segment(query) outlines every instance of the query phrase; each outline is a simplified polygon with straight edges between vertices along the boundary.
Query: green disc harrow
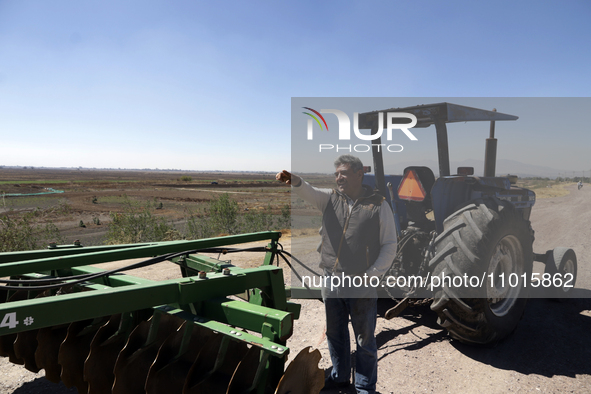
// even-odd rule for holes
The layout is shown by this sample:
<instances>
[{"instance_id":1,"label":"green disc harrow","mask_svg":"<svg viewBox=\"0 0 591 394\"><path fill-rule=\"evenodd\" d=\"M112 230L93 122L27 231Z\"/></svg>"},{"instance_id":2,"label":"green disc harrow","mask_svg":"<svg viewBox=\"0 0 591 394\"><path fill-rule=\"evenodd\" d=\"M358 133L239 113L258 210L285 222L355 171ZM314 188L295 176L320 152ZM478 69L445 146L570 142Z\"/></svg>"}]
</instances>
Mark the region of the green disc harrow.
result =
<instances>
[{"instance_id":1,"label":"green disc harrow","mask_svg":"<svg viewBox=\"0 0 591 394\"><path fill-rule=\"evenodd\" d=\"M318 368L319 352L306 348L285 367L289 349L286 345L300 312L300 305L287 300L282 269L272 264L280 252L279 232L265 232L198 240L92 247L52 245L48 250L0 253L0 355L34 372L44 369L46 378L54 382L62 381L68 387L76 387L79 393L307 393L317 393L323 386L323 372ZM159 281L145 279L125 274L127 270L158 264L166 261L178 264L179 278ZM241 268L212 257L239 251L264 252L263 265L253 268ZM113 270L100 269L99 264L129 259L142 259L138 262ZM267 246L241 249L226 246L269 240Z\"/></svg>"}]
</instances>

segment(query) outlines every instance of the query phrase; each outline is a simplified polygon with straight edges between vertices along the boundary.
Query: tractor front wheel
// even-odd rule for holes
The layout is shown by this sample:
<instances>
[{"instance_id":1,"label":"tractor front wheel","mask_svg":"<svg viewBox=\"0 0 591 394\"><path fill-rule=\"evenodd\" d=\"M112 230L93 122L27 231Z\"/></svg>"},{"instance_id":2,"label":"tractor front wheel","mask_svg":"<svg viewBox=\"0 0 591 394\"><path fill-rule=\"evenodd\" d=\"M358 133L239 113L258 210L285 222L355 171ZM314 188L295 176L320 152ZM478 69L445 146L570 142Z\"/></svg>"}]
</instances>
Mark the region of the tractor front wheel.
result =
<instances>
[{"instance_id":1,"label":"tractor front wheel","mask_svg":"<svg viewBox=\"0 0 591 394\"><path fill-rule=\"evenodd\" d=\"M435 241L435 255L429 264L434 277L438 277L439 281L432 282L440 285L434 288L434 300L430 308L438 313L438 323L449 331L452 337L466 343L486 344L498 341L513 332L522 316L527 302L527 295L533 262L533 234L528 220L508 202L493 198L476 200L454 213L444 221L444 230Z\"/></svg>"},{"instance_id":2,"label":"tractor front wheel","mask_svg":"<svg viewBox=\"0 0 591 394\"><path fill-rule=\"evenodd\" d=\"M566 298L572 295L572 291L576 282L577 274L577 260L576 255L573 249L561 247L557 247L548 254L548 257L546 262L545 273L550 274L550 282L551 286L548 286L548 289L544 288L552 298Z\"/></svg>"}]
</instances>

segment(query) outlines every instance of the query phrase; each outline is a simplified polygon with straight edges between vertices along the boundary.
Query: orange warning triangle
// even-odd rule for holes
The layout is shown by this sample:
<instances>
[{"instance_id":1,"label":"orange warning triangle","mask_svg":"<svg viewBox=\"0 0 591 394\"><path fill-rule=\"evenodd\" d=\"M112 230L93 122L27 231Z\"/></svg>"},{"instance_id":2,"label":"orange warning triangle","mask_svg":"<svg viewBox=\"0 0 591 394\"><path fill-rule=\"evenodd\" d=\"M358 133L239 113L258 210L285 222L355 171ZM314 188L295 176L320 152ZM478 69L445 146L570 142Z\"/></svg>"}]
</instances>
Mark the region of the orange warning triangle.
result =
<instances>
[{"instance_id":1,"label":"orange warning triangle","mask_svg":"<svg viewBox=\"0 0 591 394\"><path fill-rule=\"evenodd\" d=\"M409 170L406 174L398 188L398 195L400 199L414 201L422 201L426 198L426 193L415 171L416 170Z\"/></svg>"}]
</instances>

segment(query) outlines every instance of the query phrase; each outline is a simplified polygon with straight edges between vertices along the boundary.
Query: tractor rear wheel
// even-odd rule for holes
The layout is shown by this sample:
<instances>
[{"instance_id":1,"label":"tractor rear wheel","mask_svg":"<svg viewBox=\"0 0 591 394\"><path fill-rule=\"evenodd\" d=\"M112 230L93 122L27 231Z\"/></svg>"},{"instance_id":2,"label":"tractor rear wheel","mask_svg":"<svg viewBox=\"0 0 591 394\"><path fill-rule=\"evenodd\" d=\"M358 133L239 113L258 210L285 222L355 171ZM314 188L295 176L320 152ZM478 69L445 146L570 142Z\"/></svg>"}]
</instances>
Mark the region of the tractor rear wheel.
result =
<instances>
[{"instance_id":1,"label":"tractor rear wheel","mask_svg":"<svg viewBox=\"0 0 591 394\"><path fill-rule=\"evenodd\" d=\"M475 200L453 214L444 221L444 230L435 241L435 255L429 264L432 270L432 275L440 278L440 285L434 289L434 300L430 308L438 313L438 323L449 331L452 337L466 343L486 344L499 341L514 331L525 310L533 261L533 233L528 220L508 202L492 198Z\"/></svg>"}]
</instances>

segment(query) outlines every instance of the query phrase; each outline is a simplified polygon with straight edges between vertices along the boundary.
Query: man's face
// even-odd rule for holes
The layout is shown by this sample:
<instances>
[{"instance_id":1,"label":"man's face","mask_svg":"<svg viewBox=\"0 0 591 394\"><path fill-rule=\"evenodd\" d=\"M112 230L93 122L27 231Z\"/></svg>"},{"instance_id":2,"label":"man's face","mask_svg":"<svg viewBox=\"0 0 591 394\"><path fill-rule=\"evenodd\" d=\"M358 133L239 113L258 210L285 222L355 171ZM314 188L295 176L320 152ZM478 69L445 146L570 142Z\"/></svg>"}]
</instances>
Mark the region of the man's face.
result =
<instances>
[{"instance_id":1,"label":"man's face","mask_svg":"<svg viewBox=\"0 0 591 394\"><path fill-rule=\"evenodd\" d=\"M351 170L349 164L340 164L335 170L335 178L337 185L338 190L343 193L351 197L353 195L358 192L362 185L363 173L362 169L356 172Z\"/></svg>"}]
</instances>

